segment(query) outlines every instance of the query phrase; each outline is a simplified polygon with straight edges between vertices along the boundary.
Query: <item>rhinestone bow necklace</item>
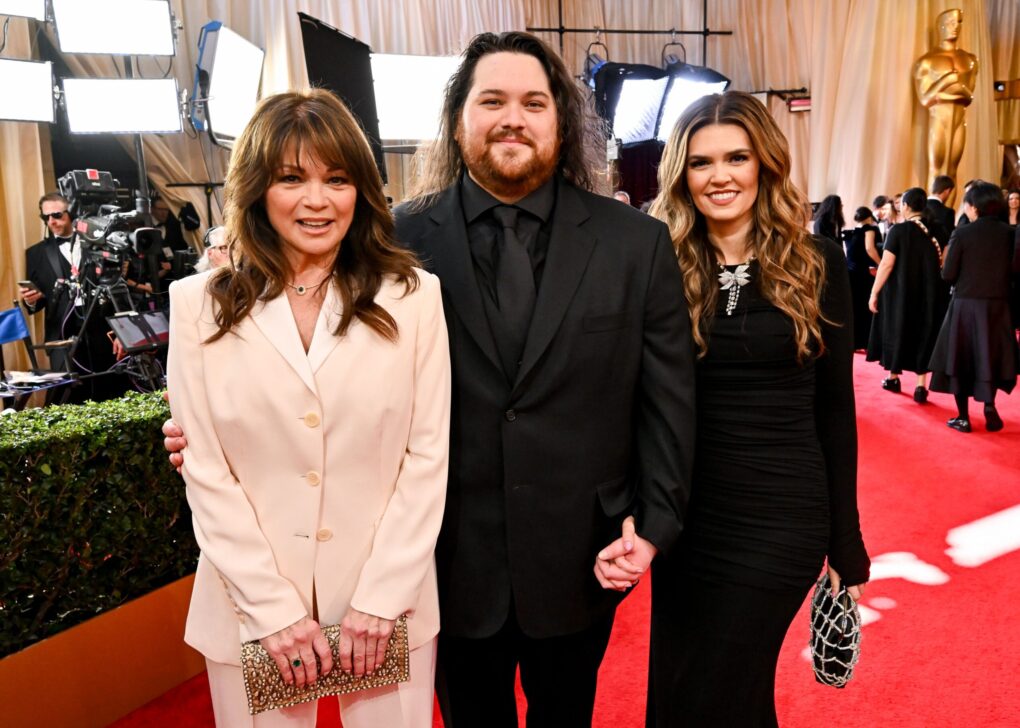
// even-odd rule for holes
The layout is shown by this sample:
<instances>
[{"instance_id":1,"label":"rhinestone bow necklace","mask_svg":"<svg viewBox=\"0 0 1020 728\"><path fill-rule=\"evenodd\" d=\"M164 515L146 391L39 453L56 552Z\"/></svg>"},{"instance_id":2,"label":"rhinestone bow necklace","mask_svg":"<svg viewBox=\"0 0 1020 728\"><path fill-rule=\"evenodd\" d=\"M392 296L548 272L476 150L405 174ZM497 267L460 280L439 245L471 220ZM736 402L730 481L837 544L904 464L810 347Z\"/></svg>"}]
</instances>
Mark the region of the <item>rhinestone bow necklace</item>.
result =
<instances>
[{"instance_id":1,"label":"rhinestone bow necklace","mask_svg":"<svg viewBox=\"0 0 1020 728\"><path fill-rule=\"evenodd\" d=\"M747 262L739 265L732 272L719 262L720 273L718 277L721 290L729 292L726 306L726 315L730 317L737 304L741 288L750 282L749 267L754 258L753 255Z\"/></svg>"}]
</instances>

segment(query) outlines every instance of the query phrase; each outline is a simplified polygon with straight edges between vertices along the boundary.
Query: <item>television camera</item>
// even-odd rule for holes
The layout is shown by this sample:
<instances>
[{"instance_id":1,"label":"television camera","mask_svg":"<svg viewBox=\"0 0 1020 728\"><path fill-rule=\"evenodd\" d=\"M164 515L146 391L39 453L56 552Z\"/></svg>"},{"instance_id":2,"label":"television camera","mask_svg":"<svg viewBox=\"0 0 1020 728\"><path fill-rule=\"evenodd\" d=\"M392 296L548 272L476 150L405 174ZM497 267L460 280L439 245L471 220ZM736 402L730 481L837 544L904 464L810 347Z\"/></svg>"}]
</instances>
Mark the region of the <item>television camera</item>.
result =
<instances>
[{"instance_id":1,"label":"television camera","mask_svg":"<svg viewBox=\"0 0 1020 728\"><path fill-rule=\"evenodd\" d=\"M68 285L75 288L73 295L81 297L85 306L80 329L69 350L68 360L72 361L80 342L98 315L105 317L121 346L131 356L116 367L125 371L136 384L155 389L160 386L161 372L153 354L166 346L166 337L152 337L148 343L122 341L123 326L114 325L115 320L140 318L123 275L133 258L140 262L154 294L160 294L160 264L162 253L162 233L152 226L147 200L140 195L135 201L135 209L124 209L131 203L118 192L118 183L109 172L90 169L70 171L58 180L59 191L69 202L69 213L73 219L74 245L81 245L81 262L77 278ZM93 372L79 377L99 376L108 372ZM156 315L165 318L161 312L146 312L147 316Z\"/></svg>"}]
</instances>

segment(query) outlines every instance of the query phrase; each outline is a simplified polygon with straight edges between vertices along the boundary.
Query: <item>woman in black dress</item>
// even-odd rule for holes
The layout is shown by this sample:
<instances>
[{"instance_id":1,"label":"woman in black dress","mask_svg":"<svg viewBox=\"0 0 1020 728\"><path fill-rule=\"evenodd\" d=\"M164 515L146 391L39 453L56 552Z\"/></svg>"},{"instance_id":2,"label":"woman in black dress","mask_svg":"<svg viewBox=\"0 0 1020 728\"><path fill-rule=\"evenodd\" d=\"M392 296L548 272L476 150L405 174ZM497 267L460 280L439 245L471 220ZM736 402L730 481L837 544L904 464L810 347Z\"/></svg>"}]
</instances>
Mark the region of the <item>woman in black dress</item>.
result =
<instances>
[{"instance_id":1,"label":"woman in black dress","mask_svg":"<svg viewBox=\"0 0 1020 728\"><path fill-rule=\"evenodd\" d=\"M869 575L869 561L860 531L856 495L857 452L852 367L851 301L844 254L832 241L808 235L803 228L808 207L804 195L791 183L788 143L764 106L749 94L731 92L699 99L681 115L666 146L659 171L660 192L650 212L667 223L678 252L699 360L697 370L697 443L693 491L679 547L654 566L648 726L777 726L774 699L775 666L787 629L828 558L830 575L858 598Z\"/></svg>"},{"instance_id":2,"label":"woman in black dress","mask_svg":"<svg viewBox=\"0 0 1020 728\"><path fill-rule=\"evenodd\" d=\"M964 196L964 210L972 223L956 230L951 238L942 272L943 279L954 285L954 292L930 362L932 391L953 393L959 414L947 422L948 427L961 432L971 432L967 398L983 402L986 429L991 432L1001 430L1004 424L994 405L997 389L1010 393L1016 384L1019 354L1013 330L1009 307L1010 272L1015 263L1013 229L998 218L1003 208L1002 193L996 185L979 181Z\"/></svg>"},{"instance_id":3,"label":"woman in black dress","mask_svg":"<svg viewBox=\"0 0 1020 728\"><path fill-rule=\"evenodd\" d=\"M913 396L917 403L927 402L927 382L928 364L945 311L947 300L947 289L940 276L942 247L934 236L931 222L923 215L927 198L922 188L911 188L902 195L905 221L893 226L884 244L882 255L869 300L869 308L874 314L868 346L867 361L878 361L889 373L882 383L884 389L896 393L902 391L899 376L904 370L913 372L918 376Z\"/></svg>"},{"instance_id":4,"label":"woman in black dress","mask_svg":"<svg viewBox=\"0 0 1020 728\"><path fill-rule=\"evenodd\" d=\"M871 269L880 263L879 245L882 239L881 233L874 219L871 209L863 206L856 210L854 218L858 225L844 242L847 259L853 305L854 337L854 350L866 350L870 332L872 315L868 307L871 288L874 279Z\"/></svg>"},{"instance_id":5,"label":"woman in black dress","mask_svg":"<svg viewBox=\"0 0 1020 728\"><path fill-rule=\"evenodd\" d=\"M820 203L816 212L813 227L814 235L825 237L838 243L841 243L841 235L845 222L843 214L843 204L839 195L828 195Z\"/></svg>"}]
</instances>

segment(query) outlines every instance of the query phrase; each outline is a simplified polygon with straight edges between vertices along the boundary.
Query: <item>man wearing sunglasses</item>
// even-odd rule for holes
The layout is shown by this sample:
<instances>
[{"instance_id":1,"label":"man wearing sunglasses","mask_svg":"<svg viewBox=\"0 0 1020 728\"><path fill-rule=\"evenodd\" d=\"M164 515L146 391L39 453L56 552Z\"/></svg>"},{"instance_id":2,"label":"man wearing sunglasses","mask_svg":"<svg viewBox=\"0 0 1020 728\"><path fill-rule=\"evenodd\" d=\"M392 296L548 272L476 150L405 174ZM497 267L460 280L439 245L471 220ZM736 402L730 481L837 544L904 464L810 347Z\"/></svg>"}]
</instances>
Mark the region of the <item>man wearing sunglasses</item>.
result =
<instances>
[{"instance_id":1,"label":"man wearing sunglasses","mask_svg":"<svg viewBox=\"0 0 1020 728\"><path fill-rule=\"evenodd\" d=\"M74 243L71 217L68 211L69 202L60 193L48 193L39 200L40 215L50 234L44 239L26 250L26 277L35 287L19 286L19 295L30 312L45 311L45 337L47 341L62 340L77 332L80 320L72 315L68 322L69 328L65 337L62 324L75 302L70 290L62 281L68 281L77 273L81 256L80 245ZM66 351L57 349L50 352L51 367L56 370L67 370Z\"/></svg>"}]
</instances>

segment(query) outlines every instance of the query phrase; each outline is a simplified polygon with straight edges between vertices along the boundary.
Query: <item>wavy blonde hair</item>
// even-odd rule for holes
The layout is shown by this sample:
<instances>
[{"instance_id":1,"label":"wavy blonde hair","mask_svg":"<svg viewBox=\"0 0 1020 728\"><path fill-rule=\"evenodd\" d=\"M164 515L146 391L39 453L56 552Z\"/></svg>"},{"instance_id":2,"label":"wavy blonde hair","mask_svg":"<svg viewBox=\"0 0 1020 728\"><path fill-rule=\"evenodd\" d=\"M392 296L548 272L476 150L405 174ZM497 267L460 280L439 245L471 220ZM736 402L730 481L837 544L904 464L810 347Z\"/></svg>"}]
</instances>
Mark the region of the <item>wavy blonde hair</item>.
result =
<instances>
[{"instance_id":1,"label":"wavy blonde hair","mask_svg":"<svg viewBox=\"0 0 1020 728\"><path fill-rule=\"evenodd\" d=\"M418 286L415 256L396 242L394 224L370 147L352 114L336 96L324 88L282 93L264 98L234 146L224 187L224 218L227 238L230 242L231 266L221 269L210 278L209 291L217 305L215 319L219 329L208 341L220 339L249 315L257 301L270 300L284 292L290 271L278 232L271 226L265 206L265 195L281 165L292 161L285 156L292 154L300 161L305 150L314 153L327 167L344 170L357 190L354 216L334 262L333 279L342 302L342 312L335 335L343 336L355 318L391 342L398 337L397 324L390 314L374 300L385 278L392 277L410 293Z\"/></svg>"},{"instance_id":2,"label":"wavy blonde hair","mask_svg":"<svg viewBox=\"0 0 1020 728\"><path fill-rule=\"evenodd\" d=\"M665 147L658 171L659 193L648 211L668 225L683 275L685 293L691 317L692 331L699 357L707 353L708 337L719 293L717 255L708 238L706 219L693 203L686 176L690 138L700 129L711 124L733 124L745 130L760 161L758 194L752 209L753 219L747 247L760 264L759 289L764 297L792 320L798 359L823 352L821 298L825 275L825 259L805 229L810 210L806 197L790 180L790 158L788 142L763 104L747 93L732 91L703 97L686 109L678 120Z\"/></svg>"}]
</instances>

